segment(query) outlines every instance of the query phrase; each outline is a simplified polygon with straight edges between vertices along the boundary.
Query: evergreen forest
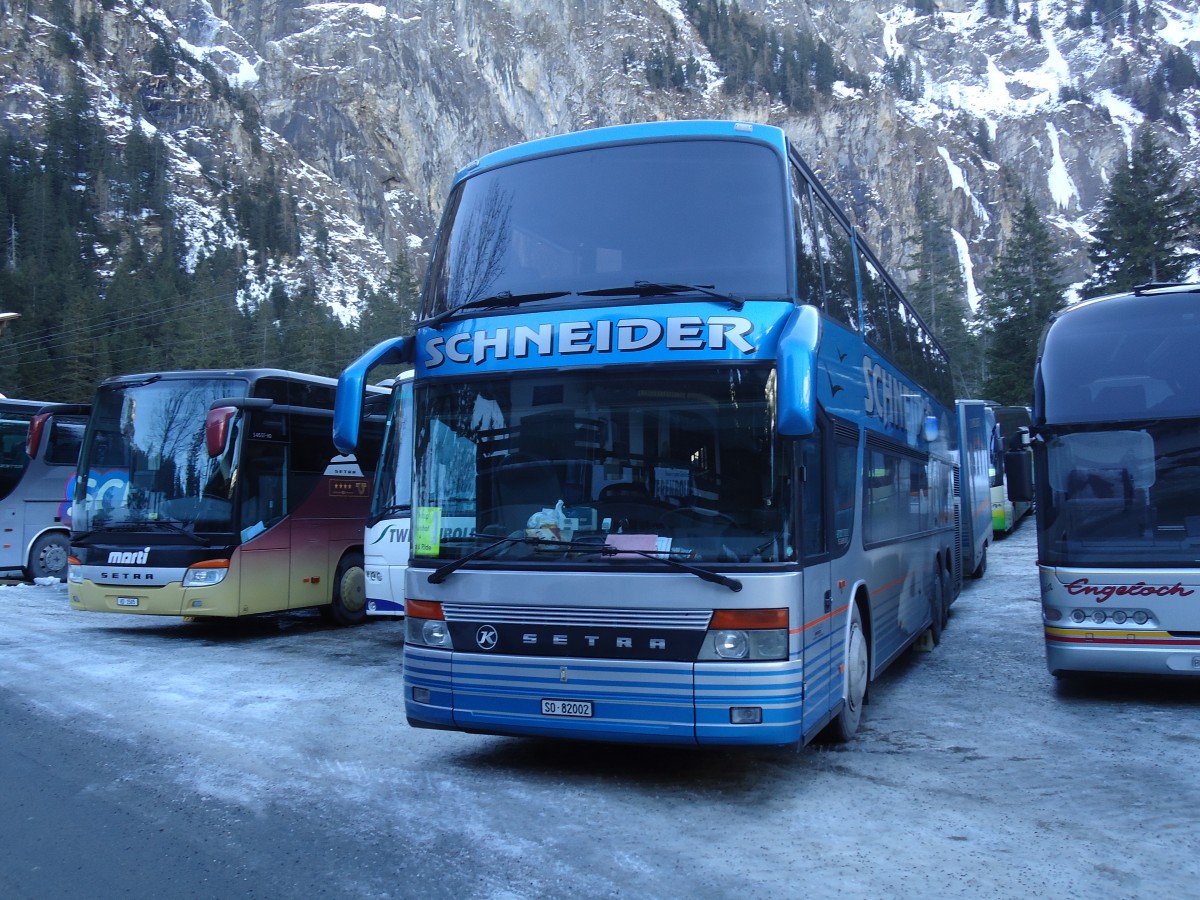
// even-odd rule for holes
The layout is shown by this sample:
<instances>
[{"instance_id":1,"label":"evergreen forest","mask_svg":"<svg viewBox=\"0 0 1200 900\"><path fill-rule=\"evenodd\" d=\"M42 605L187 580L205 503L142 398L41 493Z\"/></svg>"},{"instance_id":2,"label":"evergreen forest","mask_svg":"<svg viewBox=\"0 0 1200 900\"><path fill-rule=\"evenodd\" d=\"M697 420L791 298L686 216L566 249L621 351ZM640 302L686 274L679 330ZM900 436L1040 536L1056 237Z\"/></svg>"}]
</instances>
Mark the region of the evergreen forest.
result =
<instances>
[{"instance_id":1,"label":"evergreen forest","mask_svg":"<svg viewBox=\"0 0 1200 900\"><path fill-rule=\"evenodd\" d=\"M345 365L384 335L412 333L418 287L402 255L379 290L368 292L356 323L342 323L310 286L289 287L269 280L255 262L274 256L297 256L301 245L290 199L269 170L263 181L235 183L231 208L221 212L235 223L245 242L218 249L188 266L183 257L183 239L170 204L165 146L157 136L134 127L122 148L108 141L82 85L76 83L48 122L42 147L0 133L0 310L19 314L0 337L0 391L7 396L49 401L89 401L96 385L109 375L156 370L254 366L283 368L335 377Z\"/></svg>"},{"instance_id":2,"label":"evergreen forest","mask_svg":"<svg viewBox=\"0 0 1200 900\"><path fill-rule=\"evenodd\" d=\"M417 281L401 253L382 287L367 292L354 322L342 322L311 286L271 282L261 260L302 255L294 203L269 167L262 180L234 182L224 216L243 238L189 263L171 205L166 148L156 135L135 127L122 147L108 140L82 86L76 83L51 117L41 146L0 134L0 310L20 315L0 337L0 391L9 396L50 401L86 401L104 377L133 372L194 368L275 367L333 376L382 336L411 333L415 319ZM1049 316L1069 300L1054 239L1029 196L1013 214L1014 225L983 282L980 309L971 317L951 229L929 185L921 184L916 200L920 225L909 238L909 270L897 274L913 304L950 352L958 397L984 397L1006 404L1029 404L1037 342ZM1077 295L1093 296L1146 283L1186 279L1195 275L1200 201L1166 148L1147 127L1138 133L1124 165L1116 171L1093 231L1091 280L1074 288ZM737 25L736 6L691 4L689 11L704 23L714 46ZM750 77L761 89L786 91L759 72ZM754 37L777 54L776 35L763 32ZM810 61L815 58L793 47L790 55Z\"/></svg>"}]
</instances>

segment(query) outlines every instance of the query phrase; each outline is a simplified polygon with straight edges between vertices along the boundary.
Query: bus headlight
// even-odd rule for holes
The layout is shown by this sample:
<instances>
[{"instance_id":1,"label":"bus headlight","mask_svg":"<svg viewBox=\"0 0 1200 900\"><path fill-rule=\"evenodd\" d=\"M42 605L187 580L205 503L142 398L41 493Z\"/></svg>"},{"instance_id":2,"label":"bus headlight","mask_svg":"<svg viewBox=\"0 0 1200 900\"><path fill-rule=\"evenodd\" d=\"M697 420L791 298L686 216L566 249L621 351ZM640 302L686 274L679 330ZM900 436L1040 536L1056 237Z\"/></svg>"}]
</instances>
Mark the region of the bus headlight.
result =
<instances>
[{"instance_id":1,"label":"bus headlight","mask_svg":"<svg viewBox=\"0 0 1200 900\"><path fill-rule=\"evenodd\" d=\"M229 560L210 560L198 564L188 569L184 576L182 584L184 588L199 587L216 585L223 581L228 571Z\"/></svg>"},{"instance_id":2,"label":"bus headlight","mask_svg":"<svg viewBox=\"0 0 1200 900\"><path fill-rule=\"evenodd\" d=\"M421 646L452 650L453 646L451 635L443 616L440 603L425 601L410 600L406 602L405 633L406 643L413 646Z\"/></svg>"},{"instance_id":3,"label":"bus headlight","mask_svg":"<svg viewBox=\"0 0 1200 900\"><path fill-rule=\"evenodd\" d=\"M71 583L83 583L82 565L79 559L72 557L68 557L68 581Z\"/></svg>"},{"instance_id":4,"label":"bus headlight","mask_svg":"<svg viewBox=\"0 0 1200 900\"><path fill-rule=\"evenodd\" d=\"M740 631L722 631L713 633L713 649L718 656L724 659L746 659L749 652L749 638L746 632Z\"/></svg>"},{"instance_id":5,"label":"bus headlight","mask_svg":"<svg viewBox=\"0 0 1200 900\"><path fill-rule=\"evenodd\" d=\"M719 610L715 611L697 657L697 661L753 661L786 660L788 655L788 611L784 608L775 609Z\"/></svg>"},{"instance_id":6,"label":"bus headlight","mask_svg":"<svg viewBox=\"0 0 1200 900\"><path fill-rule=\"evenodd\" d=\"M450 645L450 636L445 622L440 620L423 620L421 624L422 643L430 646L445 647Z\"/></svg>"}]
</instances>

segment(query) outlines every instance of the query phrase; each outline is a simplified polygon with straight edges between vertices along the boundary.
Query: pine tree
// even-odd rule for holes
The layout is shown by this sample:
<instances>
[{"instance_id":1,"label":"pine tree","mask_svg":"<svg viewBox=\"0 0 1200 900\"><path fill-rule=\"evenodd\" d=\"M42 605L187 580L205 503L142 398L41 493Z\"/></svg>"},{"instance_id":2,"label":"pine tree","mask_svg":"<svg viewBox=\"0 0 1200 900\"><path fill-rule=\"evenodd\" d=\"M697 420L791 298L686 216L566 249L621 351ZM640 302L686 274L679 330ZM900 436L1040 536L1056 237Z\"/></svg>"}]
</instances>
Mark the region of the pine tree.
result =
<instances>
[{"instance_id":1,"label":"pine tree","mask_svg":"<svg viewBox=\"0 0 1200 900\"><path fill-rule=\"evenodd\" d=\"M1051 314L1065 304L1061 268L1056 258L1056 248L1050 233L1030 196L1026 194L1023 204L1015 218L1012 232L1002 254L987 279L981 313L987 372L983 390L986 397L1006 405L1029 405L1032 399L1033 372L1040 335Z\"/></svg>"},{"instance_id":2,"label":"pine tree","mask_svg":"<svg viewBox=\"0 0 1200 900\"><path fill-rule=\"evenodd\" d=\"M399 252L386 279L380 290L367 292L359 319L358 327L363 343L363 349L389 337L403 335L412 335L415 331L419 289L404 253Z\"/></svg>"},{"instance_id":3,"label":"pine tree","mask_svg":"<svg viewBox=\"0 0 1200 900\"><path fill-rule=\"evenodd\" d=\"M1198 254L1191 248L1197 236L1200 199L1195 186L1181 181L1181 164L1149 129L1143 128L1136 137L1132 152L1113 175L1089 251L1095 270L1084 288L1086 296L1131 289L1144 282L1181 280L1185 276Z\"/></svg>"},{"instance_id":4,"label":"pine tree","mask_svg":"<svg viewBox=\"0 0 1200 900\"><path fill-rule=\"evenodd\" d=\"M948 220L936 207L932 187L923 182L916 197L916 219L920 223L917 233L905 241L912 245L913 263L907 267L910 278L906 296L946 350L951 360L956 397L976 396L980 378L975 342L966 327L965 318L968 312L965 285L960 261Z\"/></svg>"},{"instance_id":5,"label":"pine tree","mask_svg":"<svg viewBox=\"0 0 1200 900\"><path fill-rule=\"evenodd\" d=\"M1041 42L1042 38L1039 10L1037 0L1034 0L1026 26L1028 35L1032 40Z\"/></svg>"}]
</instances>

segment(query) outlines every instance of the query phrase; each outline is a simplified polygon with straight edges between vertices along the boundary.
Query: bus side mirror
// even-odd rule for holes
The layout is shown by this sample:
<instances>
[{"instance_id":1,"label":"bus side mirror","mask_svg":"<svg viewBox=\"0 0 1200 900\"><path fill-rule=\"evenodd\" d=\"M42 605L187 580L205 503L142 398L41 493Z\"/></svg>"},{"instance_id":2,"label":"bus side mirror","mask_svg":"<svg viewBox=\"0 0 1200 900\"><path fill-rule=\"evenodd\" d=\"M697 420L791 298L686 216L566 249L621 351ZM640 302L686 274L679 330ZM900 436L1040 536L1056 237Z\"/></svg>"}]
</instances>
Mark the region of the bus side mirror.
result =
<instances>
[{"instance_id":1,"label":"bus side mirror","mask_svg":"<svg viewBox=\"0 0 1200 900\"><path fill-rule=\"evenodd\" d=\"M1004 462L1007 481L1007 488L1008 500L1027 503L1034 500L1034 489L1033 454L1027 449L1018 451L1009 451L1004 454Z\"/></svg>"},{"instance_id":2,"label":"bus side mirror","mask_svg":"<svg viewBox=\"0 0 1200 900\"><path fill-rule=\"evenodd\" d=\"M399 337L382 341L351 363L339 377L335 401L332 435L334 445L341 454L352 455L357 448L360 424L362 416L367 372L373 366L411 363L415 352L415 343L412 337Z\"/></svg>"},{"instance_id":3,"label":"bus side mirror","mask_svg":"<svg viewBox=\"0 0 1200 900\"><path fill-rule=\"evenodd\" d=\"M794 309L783 326L777 345L777 424L779 434L786 437L803 437L812 434L816 428L816 396L817 350L821 332L820 313L814 306L799 306Z\"/></svg>"},{"instance_id":4,"label":"bus side mirror","mask_svg":"<svg viewBox=\"0 0 1200 900\"><path fill-rule=\"evenodd\" d=\"M48 421L52 416L47 413L39 413L32 418L28 427L26 447L26 453L30 459L35 459L37 455L42 434Z\"/></svg>"},{"instance_id":5,"label":"bus side mirror","mask_svg":"<svg viewBox=\"0 0 1200 900\"><path fill-rule=\"evenodd\" d=\"M230 425L238 410L233 406L221 406L209 410L206 416L205 429L205 436L206 450L210 458L217 458L223 453L228 441Z\"/></svg>"}]
</instances>

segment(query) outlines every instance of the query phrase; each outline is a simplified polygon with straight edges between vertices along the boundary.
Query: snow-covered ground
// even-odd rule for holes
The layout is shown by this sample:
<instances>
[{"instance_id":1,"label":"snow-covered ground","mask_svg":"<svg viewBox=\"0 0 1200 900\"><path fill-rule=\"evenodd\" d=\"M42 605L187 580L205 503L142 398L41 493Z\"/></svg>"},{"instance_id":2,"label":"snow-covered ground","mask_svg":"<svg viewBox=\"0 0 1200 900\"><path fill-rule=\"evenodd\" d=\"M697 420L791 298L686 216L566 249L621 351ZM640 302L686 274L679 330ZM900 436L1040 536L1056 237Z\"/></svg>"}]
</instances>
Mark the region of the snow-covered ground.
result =
<instances>
[{"instance_id":1,"label":"snow-covered ground","mask_svg":"<svg viewBox=\"0 0 1200 900\"><path fill-rule=\"evenodd\" d=\"M858 739L845 747L813 746L801 752L689 751L584 745L410 730L400 704L400 626L384 620L356 630L334 630L309 613L214 624L72 612L62 585L0 587L0 692L80 732L136 748L127 777L198 804L230 804L266 820L281 809L319 810L327 826L397 853L392 872L330 858L326 897L443 896L446 887L404 880L403 855L414 854L456 873L477 872L480 897L1193 897L1200 880L1200 769L1200 682L1132 679L1060 689L1046 672L1039 626L1033 524L1028 520L1015 535L991 547L988 573L960 596L940 648L906 656L874 686Z\"/></svg>"}]
</instances>

